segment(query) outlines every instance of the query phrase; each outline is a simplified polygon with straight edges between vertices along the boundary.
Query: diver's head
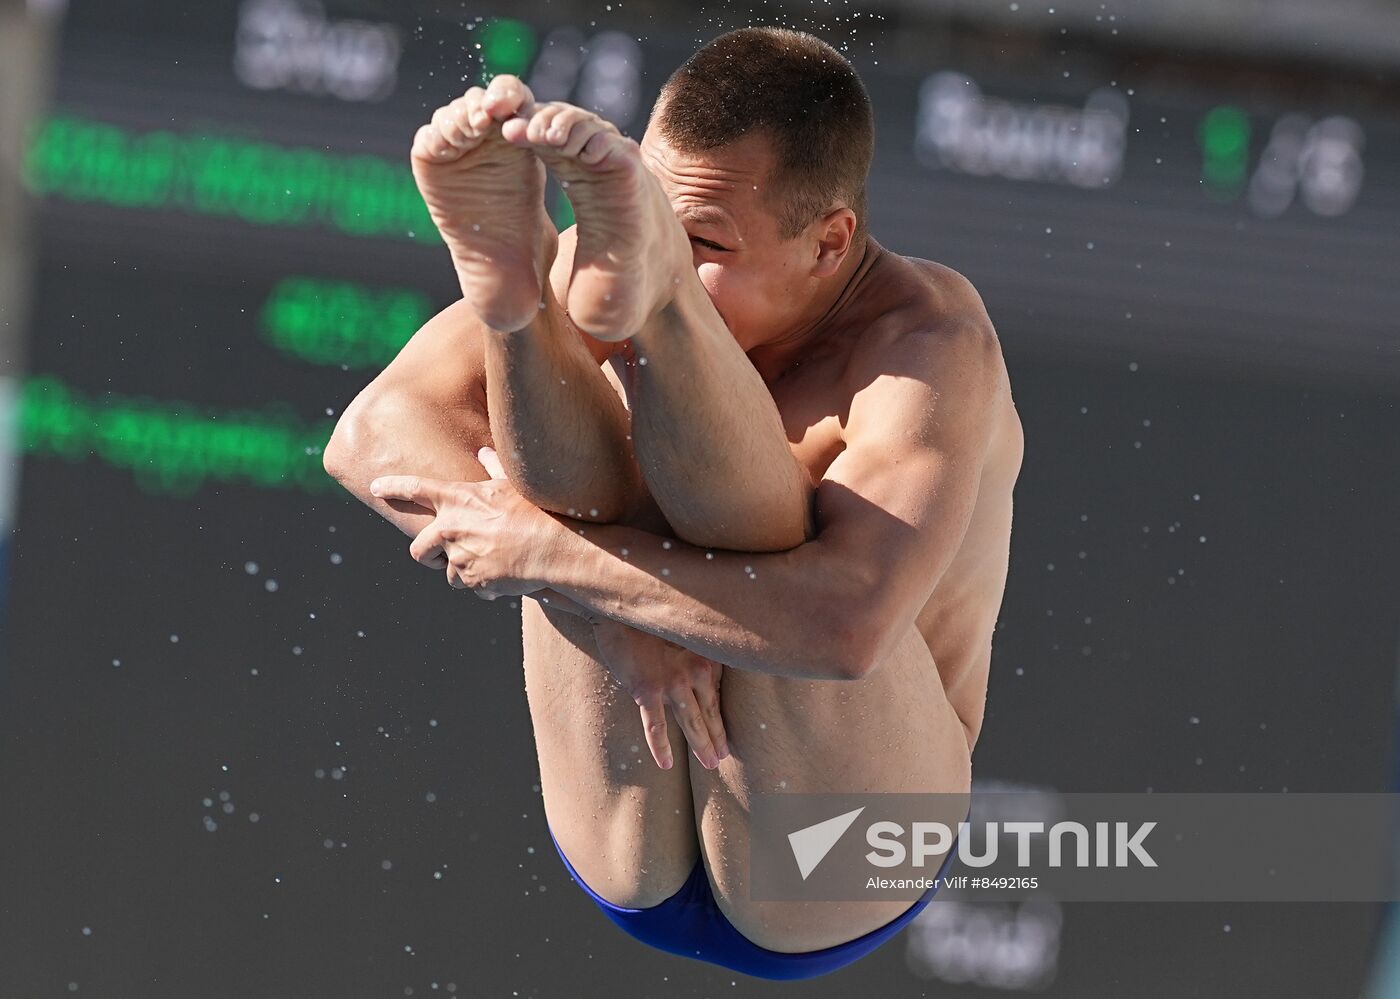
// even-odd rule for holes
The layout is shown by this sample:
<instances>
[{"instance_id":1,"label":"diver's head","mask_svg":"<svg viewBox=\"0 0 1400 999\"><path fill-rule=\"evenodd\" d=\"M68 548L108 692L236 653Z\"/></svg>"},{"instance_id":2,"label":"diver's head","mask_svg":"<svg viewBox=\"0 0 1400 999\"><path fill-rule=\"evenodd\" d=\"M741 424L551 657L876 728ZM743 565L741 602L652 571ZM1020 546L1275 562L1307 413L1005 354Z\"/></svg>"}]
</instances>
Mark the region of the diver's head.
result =
<instances>
[{"instance_id":1,"label":"diver's head","mask_svg":"<svg viewBox=\"0 0 1400 999\"><path fill-rule=\"evenodd\" d=\"M866 241L866 182L873 152L873 117L868 96L855 70L834 48L813 36L788 29L757 27L730 32L708 43L677 69L662 89L641 144L646 166L656 175L691 238L696 270L725 322L745 350L781 339L812 320L813 304L858 261Z\"/></svg>"}]
</instances>

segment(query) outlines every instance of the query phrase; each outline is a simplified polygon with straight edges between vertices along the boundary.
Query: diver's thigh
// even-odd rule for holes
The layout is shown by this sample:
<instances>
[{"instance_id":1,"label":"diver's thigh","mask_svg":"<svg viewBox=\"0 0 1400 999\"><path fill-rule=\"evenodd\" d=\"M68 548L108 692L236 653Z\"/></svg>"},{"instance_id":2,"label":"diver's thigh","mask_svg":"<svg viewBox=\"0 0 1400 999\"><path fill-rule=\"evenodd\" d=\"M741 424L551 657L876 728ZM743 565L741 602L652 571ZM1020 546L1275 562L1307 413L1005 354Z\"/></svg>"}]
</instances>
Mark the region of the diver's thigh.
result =
<instances>
[{"instance_id":1,"label":"diver's thigh","mask_svg":"<svg viewBox=\"0 0 1400 999\"><path fill-rule=\"evenodd\" d=\"M963 726L947 700L927 645L912 625L887 660L858 682L796 680L725 668L721 686L722 708L731 754L714 772L693 767L690 774L700 842L717 903L739 931L761 946L779 951L804 951L840 944L888 923L911 905L908 901L777 903L749 899L749 815L753 796L762 793L966 793L970 787L970 754Z\"/></svg>"},{"instance_id":2,"label":"diver's thigh","mask_svg":"<svg viewBox=\"0 0 1400 999\"><path fill-rule=\"evenodd\" d=\"M684 745L677 726L669 726L675 764L668 772L656 766L647 748L637 707L599 660L590 625L576 616L542 608L535 600L524 599L522 626L526 690L535 737L546 817L555 840L582 880L609 902L638 909L666 899L681 886L694 868L699 853Z\"/></svg>"}]
</instances>

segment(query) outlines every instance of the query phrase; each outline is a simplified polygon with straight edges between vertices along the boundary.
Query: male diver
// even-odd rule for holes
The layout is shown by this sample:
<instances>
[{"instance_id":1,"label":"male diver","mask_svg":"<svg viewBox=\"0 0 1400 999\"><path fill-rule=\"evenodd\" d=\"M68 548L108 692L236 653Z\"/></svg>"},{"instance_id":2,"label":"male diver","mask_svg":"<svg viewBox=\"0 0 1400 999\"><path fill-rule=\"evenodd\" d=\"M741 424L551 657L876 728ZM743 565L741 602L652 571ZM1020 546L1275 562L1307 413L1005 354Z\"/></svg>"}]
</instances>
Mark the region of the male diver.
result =
<instances>
[{"instance_id":1,"label":"male diver","mask_svg":"<svg viewBox=\"0 0 1400 999\"><path fill-rule=\"evenodd\" d=\"M503 75L438 109L415 136L410 159L419 188L452 255L463 297L428 322L344 413L325 453L326 470L413 540L412 555L481 597L521 596L524 668L548 827L571 873L613 921L648 944L758 976L800 979L846 965L888 939L930 901L774 902L748 898L748 801L757 792L968 792L971 754L982 722L992 640L1007 573L1013 494L1024 443L998 339L973 285L947 266L890 252L868 235L866 181L873 153L873 113L858 74L834 48L806 33L760 26L724 34L697 51L664 85L639 144L593 113L562 102L538 102L518 78ZM578 223L559 235L542 204L546 167L564 184Z\"/></svg>"}]
</instances>

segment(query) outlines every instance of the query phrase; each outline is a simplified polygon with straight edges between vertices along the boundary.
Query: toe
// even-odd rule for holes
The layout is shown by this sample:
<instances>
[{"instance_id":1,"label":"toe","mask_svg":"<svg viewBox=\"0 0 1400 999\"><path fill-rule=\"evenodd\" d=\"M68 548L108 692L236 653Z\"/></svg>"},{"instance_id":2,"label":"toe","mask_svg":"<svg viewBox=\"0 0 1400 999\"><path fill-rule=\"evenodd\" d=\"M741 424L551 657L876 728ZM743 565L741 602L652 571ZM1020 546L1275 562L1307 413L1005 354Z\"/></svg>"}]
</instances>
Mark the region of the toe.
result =
<instances>
[{"instance_id":1,"label":"toe","mask_svg":"<svg viewBox=\"0 0 1400 999\"><path fill-rule=\"evenodd\" d=\"M588 138L579 151L577 157L580 162L592 166L598 165L611 156L616 163L623 158L613 155L626 149L627 140L614 132L600 130Z\"/></svg>"},{"instance_id":2,"label":"toe","mask_svg":"<svg viewBox=\"0 0 1400 999\"><path fill-rule=\"evenodd\" d=\"M538 107L535 113L529 119L527 131L527 140L533 144L543 144L549 141L551 130L556 130L565 116L566 110L564 106L552 102Z\"/></svg>"},{"instance_id":3,"label":"toe","mask_svg":"<svg viewBox=\"0 0 1400 999\"><path fill-rule=\"evenodd\" d=\"M511 118L501 123L500 130L501 137L507 142L518 146L531 144L528 135L529 120L521 118Z\"/></svg>"},{"instance_id":4,"label":"toe","mask_svg":"<svg viewBox=\"0 0 1400 999\"><path fill-rule=\"evenodd\" d=\"M517 77L509 74L502 74L493 78L488 86L483 105L493 119L504 120L516 114L528 114L533 108L533 95L529 88Z\"/></svg>"},{"instance_id":5,"label":"toe","mask_svg":"<svg viewBox=\"0 0 1400 999\"><path fill-rule=\"evenodd\" d=\"M412 157L428 161L436 161L441 159L451 148L436 127L431 124L424 124L416 132L411 152Z\"/></svg>"}]
</instances>

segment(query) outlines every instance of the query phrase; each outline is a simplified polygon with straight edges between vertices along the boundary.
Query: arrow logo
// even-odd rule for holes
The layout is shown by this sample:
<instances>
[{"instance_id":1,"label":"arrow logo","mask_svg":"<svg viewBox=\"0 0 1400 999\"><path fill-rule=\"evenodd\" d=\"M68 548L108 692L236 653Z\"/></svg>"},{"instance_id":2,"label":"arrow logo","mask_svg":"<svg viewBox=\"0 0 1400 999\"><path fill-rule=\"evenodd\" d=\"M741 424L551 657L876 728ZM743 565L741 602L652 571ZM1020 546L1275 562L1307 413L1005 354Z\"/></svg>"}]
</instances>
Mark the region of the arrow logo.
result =
<instances>
[{"instance_id":1,"label":"arrow logo","mask_svg":"<svg viewBox=\"0 0 1400 999\"><path fill-rule=\"evenodd\" d=\"M802 878L804 882L809 875L820 863L864 810L862 807L790 833L788 838Z\"/></svg>"}]
</instances>

